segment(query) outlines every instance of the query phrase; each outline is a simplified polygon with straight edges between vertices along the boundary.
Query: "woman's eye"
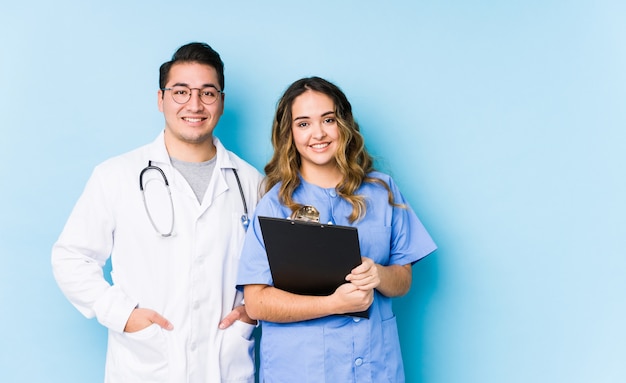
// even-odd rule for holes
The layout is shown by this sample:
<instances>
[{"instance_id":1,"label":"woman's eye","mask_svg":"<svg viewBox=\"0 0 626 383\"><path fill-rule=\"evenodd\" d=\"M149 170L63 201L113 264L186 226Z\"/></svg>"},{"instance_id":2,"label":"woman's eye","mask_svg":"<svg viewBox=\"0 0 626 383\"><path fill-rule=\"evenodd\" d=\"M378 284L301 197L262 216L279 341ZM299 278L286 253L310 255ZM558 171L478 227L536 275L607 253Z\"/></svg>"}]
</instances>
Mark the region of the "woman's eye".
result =
<instances>
[{"instance_id":1,"label":"woman's eye","mask_svg":"<svg viewBox=\"0 0 626 383\"><path fill-rule=\"evenodd\" d=\"M298 127L303 128L307 127L308 125L308 123L306 122L301 122L297 124Z\"/></svg>"},{"instance_id":2,"label":"woman's eye","mask_svg":"<svg viewBox=\"0 0 626 383\"><path fill-rule=\"evenodd\" d=\"M328 118L323 121L327 124L330 124L335 122L335 119L333 118Z\"/></svg>"}]
</instances>

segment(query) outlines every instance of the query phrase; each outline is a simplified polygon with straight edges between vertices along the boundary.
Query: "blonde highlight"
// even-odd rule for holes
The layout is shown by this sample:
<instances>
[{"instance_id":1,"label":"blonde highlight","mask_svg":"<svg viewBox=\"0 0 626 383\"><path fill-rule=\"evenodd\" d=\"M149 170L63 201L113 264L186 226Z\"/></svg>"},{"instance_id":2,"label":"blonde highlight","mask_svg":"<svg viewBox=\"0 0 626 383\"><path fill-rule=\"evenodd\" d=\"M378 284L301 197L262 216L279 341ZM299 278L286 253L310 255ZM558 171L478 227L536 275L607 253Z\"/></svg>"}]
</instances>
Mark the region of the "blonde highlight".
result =
<instances>
[{"instance_id":1,"label":"blonde highlight","mask_svg":"<svg viewBox=\"0 0 626 383\"><path fill-rule=\"evenodd\" d=\"M265 193L277 184L281 184L278 193L279 201L286 206L293 212L303 206L295 202L292 197L295 190L300 184L299 172L301 161L293 141L291 108L294 101L297 97L306 91L318 92L326 95L333 100L339 135L338 147L335 157L338 168L343 176L342 180L336 187L337 193L352 206L352 212L348 218L351 223L356 221L365 216L367 209L367 202L364 197L355 193L364 182L379 184L387 190L389 204L402 207L403 205L395 204L392 191L387 183L380 179L368 176L374 170L372 157L367 151L359 127L352 114L352 108L344 93L335 85L318 77L311 77L298 80L288 87L278 103L272 127L272 143L274 150L273 156L264 168L266 174Z\"/></svg>"}]
</instances>

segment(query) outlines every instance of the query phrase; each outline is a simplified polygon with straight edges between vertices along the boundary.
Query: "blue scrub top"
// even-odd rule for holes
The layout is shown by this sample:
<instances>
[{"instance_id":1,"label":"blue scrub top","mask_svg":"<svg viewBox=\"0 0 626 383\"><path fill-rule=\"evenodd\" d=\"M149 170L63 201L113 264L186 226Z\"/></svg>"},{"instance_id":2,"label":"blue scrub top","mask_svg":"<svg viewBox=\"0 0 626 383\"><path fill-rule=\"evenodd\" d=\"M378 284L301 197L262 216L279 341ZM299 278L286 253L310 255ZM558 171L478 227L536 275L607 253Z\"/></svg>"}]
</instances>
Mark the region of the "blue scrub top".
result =
<instances>
[{"instance_id":1,"label":"blue scrub top","mask_svg":"<svg viewBox=\"0 0 626 383\"><path fill-rule=\"evenodd\" d=\"M261 382L283 382L405 382L396 319L392 311L391 299L375 291L374 300L369 310L369 319L337 315L306 321L290 323L276 323L262 321L261 354ZM293 199L298 203L315 206L320 213L320 222L358 227L361 254L382 265L405 265L415 262L437 249L435 244L390 177L384 173L374 172L368 176L384 180L390 187L397 204L404 204L406 208L389 206L387 191L383 186L373 183L363 183L356 193L366 197L367 209L365 217L353 224L348 221L353 207L337 194L335 188L322 188L300 179L301 184L294 192ZM247 232L239 266L238 287L249 284L274 285L257 216L288 218L292 212L278 201L278 185L275 185L261 200L256 208L251 226Z\"/></svg>"}]
</instances>

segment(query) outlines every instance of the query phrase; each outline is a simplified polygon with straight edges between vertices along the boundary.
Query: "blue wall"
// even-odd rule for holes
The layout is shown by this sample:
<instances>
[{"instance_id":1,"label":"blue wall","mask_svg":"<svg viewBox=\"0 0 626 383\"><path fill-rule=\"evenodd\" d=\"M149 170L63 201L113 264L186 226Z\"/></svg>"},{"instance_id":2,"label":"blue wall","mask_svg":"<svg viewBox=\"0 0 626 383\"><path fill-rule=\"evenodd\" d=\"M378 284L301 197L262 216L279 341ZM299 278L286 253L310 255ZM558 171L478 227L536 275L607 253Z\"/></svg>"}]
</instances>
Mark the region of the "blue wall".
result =
<instances>
[{"instance_id":1,"label":"blue wall","mask_svg":"<svg viewBox=\"0 0 626 383\"><path fill-rule=\"evenodd\" d=\"M221 53L226 63L226 111L217 133L229 147L261 169L270 154L269 129L276 101L288 84L301 76L320 75L338 83L350 98L371 152L377 157L380 170L391 172L439 245L441 250L415 266L412 292L396 302L408 381L433 383L572 382L626 382L626 176L626 2L615 0L548 1L371 1L261 2L155 1L147 3L116 0L105 2L24 0L0 6L0 216L0 330L0 381L5 382L101 382L106 341L104 329L94 320L86 320L63 298L50 273L50 250L93 167L101 161L152 140L164 126L156 104L158 67L179 46L192 40L207 41Z\"/></svg>"}]
</instances>

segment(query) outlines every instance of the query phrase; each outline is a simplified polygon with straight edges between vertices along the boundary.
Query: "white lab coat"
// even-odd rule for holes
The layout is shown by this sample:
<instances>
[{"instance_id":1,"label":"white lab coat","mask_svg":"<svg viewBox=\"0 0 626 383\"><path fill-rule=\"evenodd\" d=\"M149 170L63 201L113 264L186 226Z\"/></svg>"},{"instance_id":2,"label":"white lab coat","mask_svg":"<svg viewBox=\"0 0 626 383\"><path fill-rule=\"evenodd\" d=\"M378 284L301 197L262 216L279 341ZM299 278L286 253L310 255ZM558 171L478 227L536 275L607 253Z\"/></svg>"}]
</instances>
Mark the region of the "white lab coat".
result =
<instances>
[{"instance_id":1,"label":"white lab coat","mask_svg":"<svg viewBox=\"0 0 626 383\"><path fill-rule=\"evenodd\" d=\"M86 317L96 317L109 331L105 381L110 383L145 382L254 382L254 341L251 337L253 326L239 321L225 330L218 329L218 323L232 310L236 297L236 274L245 231L241 223L241 216L245 212L232 168L238 169L250 216L258 200L261 173L224 148L217 138L213 140L217 149L216 167L203 200L199 203L189 184L171 165L162 133L153 143L106 161L96 167L52 251L52 264L55 277L61 289L75 307ZM160 237L151 224L145 210L139 186L139 173L150 161L162 169L169 181L174 208L174 235L168 238ZM161 232L167 232L171 221L170 203L159 171L150 170L144 176L146 200L155 223ZM134 307L150 308L158 312L173 323L174 329L170 332L154 325L135 333L124 333L123 328ZM102 268L110 255L112 264L112 286L103 277Z\"/></svg>"}]
</instances>

